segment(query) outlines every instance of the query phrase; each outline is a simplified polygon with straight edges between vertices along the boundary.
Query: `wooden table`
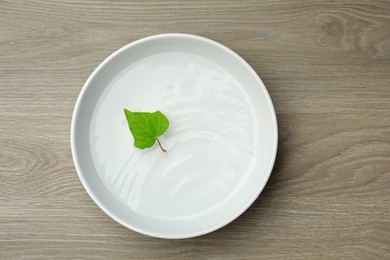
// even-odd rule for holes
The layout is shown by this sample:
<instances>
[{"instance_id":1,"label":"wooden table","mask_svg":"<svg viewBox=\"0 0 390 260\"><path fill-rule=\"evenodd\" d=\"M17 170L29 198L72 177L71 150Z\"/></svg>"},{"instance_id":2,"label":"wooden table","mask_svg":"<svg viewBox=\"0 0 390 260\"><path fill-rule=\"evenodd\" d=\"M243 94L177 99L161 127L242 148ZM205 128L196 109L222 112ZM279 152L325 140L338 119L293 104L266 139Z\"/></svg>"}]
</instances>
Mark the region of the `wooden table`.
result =
<instances>
[{"instance_id":1,"label":"wooden table","mask_svg":"<svg viewBox=\"0 0 390 260\"><path fill-rule=\"evenodd\" d=\"M121 259L253 258L390 259L390 1L272 1L100 1L74 0L37 1L0 1L0 259L54 259ZM185 240L164 240L147 237L126 229L109 218L94 204L83 188L76 174L71 157L69 135L72 111L81 87L94 68L108 55L125 44L146 36L167 32L181 32L201 35L218 41L234 50L250 63L266 84L277 111L280 144L276 165L265 190L249 210L231 224L209 235Z\"/></svg>"}]
</instances>

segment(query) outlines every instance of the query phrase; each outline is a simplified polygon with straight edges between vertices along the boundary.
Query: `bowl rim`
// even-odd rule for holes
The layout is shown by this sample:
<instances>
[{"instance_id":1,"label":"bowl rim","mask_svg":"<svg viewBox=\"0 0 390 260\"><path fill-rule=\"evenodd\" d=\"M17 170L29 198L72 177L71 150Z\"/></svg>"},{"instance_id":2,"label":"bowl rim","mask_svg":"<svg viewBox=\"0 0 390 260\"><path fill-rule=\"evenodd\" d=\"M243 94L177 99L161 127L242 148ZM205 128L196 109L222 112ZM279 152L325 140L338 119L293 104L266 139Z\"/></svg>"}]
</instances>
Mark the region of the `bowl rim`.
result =
<instances>
[{"instance_id":1,"label":"bowl rim","mask_svg":"<svg viewBox=\"0 0 390 260\"><path fill-rule=\"evenodd\" d=\"M223 227L235 220L251 206L260 195L269 179L275 163L278 145L278 127L276 113L270 95L260 77L250 65L239 55L231 49L220 43L205 37L193 34L177 33L165 33L145 37L129 43L115 51L102 61L94 70L83 85L76 101L72 115L70 134L70 141L72 157L77 174L85 190L98 207L111 218L123 226L129 229L148 236L167 239L180 239L196 237L210 233ZM256 80L266 96L267 101L272 113L272 123L275 130L273 135L274 143L272 154L264 180L259 187L254 195L248 201L244 206L229 218L219 224L204 230L183 235L177 235L161 234L157 232L152 232L144 230L124 221L119 218L106 207L95 194L88 183L81 169L76 147L75 134L76 136L76 128L81 104L84 98L87 89L90 87L92 79L99 73L104 66L121 53L137 45L150 41L158 40L164 38L183 38L195 40L210 44L222 49L228 54L232 55L236 60L244 65L256 79Z\"/></svg>"}]
</instances>

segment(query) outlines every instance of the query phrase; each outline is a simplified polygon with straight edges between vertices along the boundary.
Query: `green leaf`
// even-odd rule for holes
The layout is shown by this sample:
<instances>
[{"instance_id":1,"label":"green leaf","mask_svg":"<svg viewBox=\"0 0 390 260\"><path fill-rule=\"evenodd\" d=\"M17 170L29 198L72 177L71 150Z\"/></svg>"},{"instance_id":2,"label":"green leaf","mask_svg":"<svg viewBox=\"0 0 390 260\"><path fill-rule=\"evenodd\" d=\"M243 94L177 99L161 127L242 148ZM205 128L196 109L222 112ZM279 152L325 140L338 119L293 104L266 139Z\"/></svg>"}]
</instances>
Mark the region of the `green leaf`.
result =
<instances>
[{"instance_id":1,"label":"green leaf","mask_svg":"<svg viewBox=\"0 0 390 260\"><path fill-rule=\"evenodd\" d=\"M166 116L159 111L153 112L134 112L124 109L124 112L128 122L129 128L134 138L134 146L138 148L143 149L148 148L153 146L157 140L160 147L164 153L166 150L162 147L158 137L160 136L167 130L169 126L169 122Z\"/></svg>"}]
</instances>

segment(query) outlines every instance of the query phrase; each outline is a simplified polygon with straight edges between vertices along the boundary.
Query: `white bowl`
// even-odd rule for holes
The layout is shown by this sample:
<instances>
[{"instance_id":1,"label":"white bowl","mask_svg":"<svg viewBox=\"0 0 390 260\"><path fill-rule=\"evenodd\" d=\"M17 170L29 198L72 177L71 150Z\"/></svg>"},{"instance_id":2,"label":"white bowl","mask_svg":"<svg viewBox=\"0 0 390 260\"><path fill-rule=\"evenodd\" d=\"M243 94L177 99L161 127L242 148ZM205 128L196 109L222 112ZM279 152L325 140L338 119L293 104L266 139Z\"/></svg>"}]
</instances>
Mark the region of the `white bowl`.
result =
<instances>
[{"instance_id":1,"label":"white bowl","mask_svg":"<svg viewBox=\"0 0 390 260\"><path fill-rule=\"evenodd\" d=\"M271 99L262 81L251 67L237 54L219 43L199 36L183 34L163 34L145 38L129 44L118 50L101 63L90 76L82 89L75 106L71 129L71 146L74 163L82 184L96 204L110 217L125 227L146 235L163 238L187 238L201 235L214 231L232 221L245 211L256 199L264 187L271 173L277 150L277 122ZM164 153L156 146L144 150L136 149L123 112L124 108L137 111L162 111L170 121L170 127L160 140L168 151Z\"/></svg>"}]
</instances>

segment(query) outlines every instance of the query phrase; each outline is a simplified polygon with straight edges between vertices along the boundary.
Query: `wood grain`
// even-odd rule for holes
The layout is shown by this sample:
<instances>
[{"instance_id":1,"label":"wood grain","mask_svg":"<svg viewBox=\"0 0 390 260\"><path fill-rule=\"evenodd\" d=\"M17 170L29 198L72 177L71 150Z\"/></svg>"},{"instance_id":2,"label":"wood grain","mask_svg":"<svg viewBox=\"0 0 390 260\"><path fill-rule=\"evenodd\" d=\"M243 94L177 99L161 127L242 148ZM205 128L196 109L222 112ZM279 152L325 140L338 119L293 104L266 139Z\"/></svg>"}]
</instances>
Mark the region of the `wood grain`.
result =
<instances>
[{"instance_id":1,"label":"wood grain","mask_svg":"<svg viewBox=\"0 0 390 260\"><path fill-rule=\"evenodd\" d=\"M32 1L0 1L0 259L206 259L268 259L275 258L298 259L390 259L390 1L273 1L108 1L70 0L54 1L36 0ZM123 45L145 36L167 32L183 32L201 35L219 41L236 51L251 64L264 81L271 95L277 112L280 135L278 158L270 180L265 190L251 208L237 220L220 230L201 237L184 240L163 240L146 237L126 229L110 219L91 201L79 181L71 160L69 134L72 110L81 87L91 72L104 58Z\"/></svg>"}]
</instances>

